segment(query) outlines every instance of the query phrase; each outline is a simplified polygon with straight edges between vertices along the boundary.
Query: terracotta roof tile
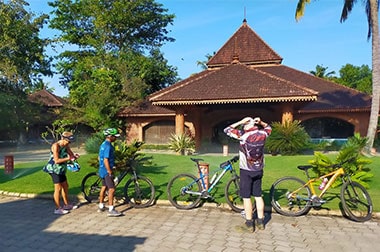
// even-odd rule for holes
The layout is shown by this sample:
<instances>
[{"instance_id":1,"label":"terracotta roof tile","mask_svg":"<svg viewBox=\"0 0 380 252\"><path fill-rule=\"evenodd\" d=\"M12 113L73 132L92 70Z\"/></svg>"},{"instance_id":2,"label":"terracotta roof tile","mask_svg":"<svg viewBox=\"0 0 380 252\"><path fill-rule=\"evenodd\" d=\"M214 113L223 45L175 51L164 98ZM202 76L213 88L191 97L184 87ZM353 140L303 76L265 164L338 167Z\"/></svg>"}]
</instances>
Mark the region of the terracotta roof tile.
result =
<instances>
[{"instance_id":1,"label":"terracotta roof tile","mask_svg":"<svg viewBox=\"0 0 380 252\"><path fill-rule=\"evenodd\" d=\"M314 76L283 65L271 66L259 67L258 69L262 71L288 80L298 85L302 85L306 88L313 89L319 93L317 101L309 103L302 108L299 112L313 110L317 111L336 110L345 110L349 111L360 110L370 110L371 102L371 97L354 89L320 78Z\"/></svg>"},{"instance_id":2,"label":"terracotta roof tile","mask_svg":"<svg viewBox=\"0 0 380 252\"><path fill-rule=\"evenodd\" d=\"M66 102L63 98L59 97L44 89L39 91L38 91L29 95L28 99L32 102L41 104L48 107L62 107Z\"/></svg>"},{"instance_id":3,"label":"terracotta roof tile","mask_svg":"<svg viewBox=\"0 0 380 252\"><path fill-rule=\"evenodd\" d=\"M128 117L147 116L156 116L171 115L175 115L175 112L169 109L162 107L158 106L154 106L148 101L144 101L132 107L127 107L121 110L118 114L118 116L123 117Z\"/></svg>"},{"instance_id":4,"label":"terracotta roof tile","mask_svg":"<svg viewBox=\"0 0 380 252\"><path fill-rule=\"evenodd\" d=\"M274 63L278 64L282 62L282 58L255 33L244 20L242 25L209 61L207 64L209 68L227 65L231 64L235 59L242 63L247 64L263 64Z\"/></svg>"},{"instance_id":5,"label":"terracotta roof tile","mask_svg":"<svg viewBox=\"0 0 380 252\"><path fill-rule=\"evenodd\" d=\"M155 105L167 105L204 104L262 102L274 102L294 100L295 101L310 101L316 99L317 92L273 75L246 66L242 64L233 64L216 70L206 70L199 74L175 84L167 88L153 94L148 98Z\"/></svg>"}]
</instances>

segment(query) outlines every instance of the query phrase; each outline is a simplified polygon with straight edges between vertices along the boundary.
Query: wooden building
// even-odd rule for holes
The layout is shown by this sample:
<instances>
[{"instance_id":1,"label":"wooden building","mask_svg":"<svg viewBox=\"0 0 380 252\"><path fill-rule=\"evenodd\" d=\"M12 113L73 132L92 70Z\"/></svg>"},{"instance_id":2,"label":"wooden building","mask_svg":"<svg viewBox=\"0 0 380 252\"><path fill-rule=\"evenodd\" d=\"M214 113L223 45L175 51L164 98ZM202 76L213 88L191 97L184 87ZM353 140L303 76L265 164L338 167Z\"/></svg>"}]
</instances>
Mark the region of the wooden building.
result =
<instances>
[{"instance_id":1,"label":"wooden building","mask_svg":"<svg viewBox=\"0 0 380 252\"><path fill-rule=\"evenodd\" d=\"M225 137L222 131L224 127L246 116L258 116L267 122L283 122L287 120L300 120L312 138L346 138L358 132L362 135L366 135L370 113L371 97L358 91L289 67L282 64L282 58L254 32L244 19L242 25L207 63L208 69L193 75L171 86L154 93L141 106L122 110L119 115L127 120L127 140L137 139L150 144L167 144L171 133L181 134L187 131L194 137L198 151L204 145L212 143L223 144Z\"/></svg>"}]
</instances>

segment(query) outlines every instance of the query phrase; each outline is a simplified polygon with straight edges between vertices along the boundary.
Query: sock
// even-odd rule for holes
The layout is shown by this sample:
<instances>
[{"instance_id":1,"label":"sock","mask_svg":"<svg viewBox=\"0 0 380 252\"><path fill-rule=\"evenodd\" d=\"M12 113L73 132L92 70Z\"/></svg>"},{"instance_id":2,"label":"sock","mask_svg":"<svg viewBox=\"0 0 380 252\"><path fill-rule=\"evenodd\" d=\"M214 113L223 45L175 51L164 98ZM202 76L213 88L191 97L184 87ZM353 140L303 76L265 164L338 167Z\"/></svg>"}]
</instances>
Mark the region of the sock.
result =
<instances>
[{"instance_id":1,"label":"sock","mask_svg":"<svg viewBox=\"0 0 380 252\"><path fill-rule=\"evenodd\" d=\"M109 206L109 211L112 211L114 208L114 206Z\"/></svg>"},{"instance_id":2,"label":"sock","mask_svg":"<svg viewBox=\"0 0 380 252\"><path fill-rule=\"evenodd\" d=\"M100 209L104 208L104 203L99 203L99 208L102 208Z\"/></svg>"}]
</instances>

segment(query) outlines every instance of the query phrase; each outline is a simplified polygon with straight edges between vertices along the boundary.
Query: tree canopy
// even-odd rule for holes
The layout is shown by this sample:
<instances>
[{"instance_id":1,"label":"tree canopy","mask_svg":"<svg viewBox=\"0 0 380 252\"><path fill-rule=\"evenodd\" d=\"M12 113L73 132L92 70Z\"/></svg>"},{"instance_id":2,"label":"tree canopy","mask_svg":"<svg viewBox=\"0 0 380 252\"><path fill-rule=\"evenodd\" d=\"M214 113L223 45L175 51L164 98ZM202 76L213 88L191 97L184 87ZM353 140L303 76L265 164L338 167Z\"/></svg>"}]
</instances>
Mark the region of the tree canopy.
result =
<instances>
[{"instance_id":1,"label":"tree canopy","mask_svg":"<svg viewBox=\"0 0 380 252\"><path fill-rule=\"evenodd\" d=\"M21 90L32 87L32 85L42 79L42 75L51 76L52 74L50 67L51 59L45 55L45 48L49 41L39 37L39 33L43 26L47 21L48 15L37 16L37 18L34 13L26 11L24 6L28 6L28 3L22 0L13 0L8 3L4 1L0 1L0 70L2 91L4 91L5 86Z\"/></svg>"},{"instance_id":2,"label":"tree canopy","mask_svg":"<svg viewBox=\"0 0 380 252\"><path fill-rule=\"evenodd\" d=\"M27 92L39 84L42 80L42 76L51 76L52 72L50 67L51 59L46 55L45 50L49 40L40 38L40 31L47 22L48 16L44 15L36 16L33 12L29 12L25 9L29 4L22 0L0 1L0 45L0 114L1 120L0 129L2 138L15 139L19 131L26 128L32 122L38 120L38 116L39 110L33 110L33 108L27 100Z\"/></svg>"},{"instance_id":3,"label":"tree canopy","mask_svg":"<svg viewBox=\"0 0 380 252\"><path fill-rule=\"evenodd\" d=\"M69 89L71 105L76 107L76 119L96 129L112 124L119 110L145 98L148 94L170 85L177 81L177 75L176 68L168 65L159 48L165 43L175 41L166 35L170 32L165 28L173 22L174 15L166 14L167 10L153 0L139 0L133 1L119 0L109 1L87 0L56 0L48 4L54 8L49 26L61 33L54 39L58 43L62 43L65 47L65 51L60 54L57 69L63 77L60 83Z\"/></svg>"}]
</instances>

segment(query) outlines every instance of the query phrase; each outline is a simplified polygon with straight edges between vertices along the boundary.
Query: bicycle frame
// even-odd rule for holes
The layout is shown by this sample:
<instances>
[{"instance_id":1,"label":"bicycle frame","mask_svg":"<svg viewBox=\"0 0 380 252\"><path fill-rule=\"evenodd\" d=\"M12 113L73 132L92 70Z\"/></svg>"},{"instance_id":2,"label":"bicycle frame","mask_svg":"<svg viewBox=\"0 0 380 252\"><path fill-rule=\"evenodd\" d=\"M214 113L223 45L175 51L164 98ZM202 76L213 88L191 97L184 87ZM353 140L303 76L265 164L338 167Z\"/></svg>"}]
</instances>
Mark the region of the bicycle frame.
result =
<instances>
[{"instance_id":1,"label":"bicycle frame","mask_svg":"<svg viewBox=\"0 0 380 252\"><path fill-rule=\"evenodd\" d=\"M340 168L334 171L317 178L310 179L307 173L307 176L309 180L308 181L308 182L304 185L309 187L311 191L313 196L315 195L319 197L320 198L322 198L326 191L327 191L339 176L345 175L344 169L341 166ZM325 179L323 178L329 178L329 180L325 187L324 188L319 194L319 196L316 192L315 187L315 182L321 180Z\"/></svg>"},{"instance_id":2,"label":"bicycle frame","mask_svg":"<svg viewBox=\"0 0 380 252\"><path fill-rule=\"evenodd\" d=\"M229 171L233 172L234 170L234 169L231 162L227 161L221 164L219 168L212 171L211 174L213 175L217 173L219 171L221 171L221 174L219 174L213 183L212 182L206 191L205 187L206 189L205 177L209 177L210 173L209 171L209 174L202 174L199 162L200 161L202 160L192 160L196 163L200 176L186 187L191 188L194 184L199 182L200 180L203 190L200 192L198 192L187 190L187 188L183 188L186 190L182 191L187 194L200 195L204 198L207 198L211 192L226 173ZM231 176L236 176L236 172L234 172L235 173ZM206 194L204 193L207 192Z\"/></svg>"},{"instance_id":3,"label":"bicycle frame","mask_svg":"<svg viewBox=\"0 0 380 252\"><path fill-rule=\"evenodd\" d=\"M219 168L214 170L211 174L213 175L215 174L219 171L221 171L221 172L216 178L209 186L207 190L207 191L209 194L227 172L228 171L233 171L233 168L231 163L225 162L227 163L223 163ZM198 181L201 180L202 186L204 188L206 188L205 184L205 180L204 178L208 176L209 177L210 177L210 173L206 175L200 172L199 175L200 173L200 177ZM200 168L198 163L198 170L200 171Z\"/></svg>"}]
</instances>

